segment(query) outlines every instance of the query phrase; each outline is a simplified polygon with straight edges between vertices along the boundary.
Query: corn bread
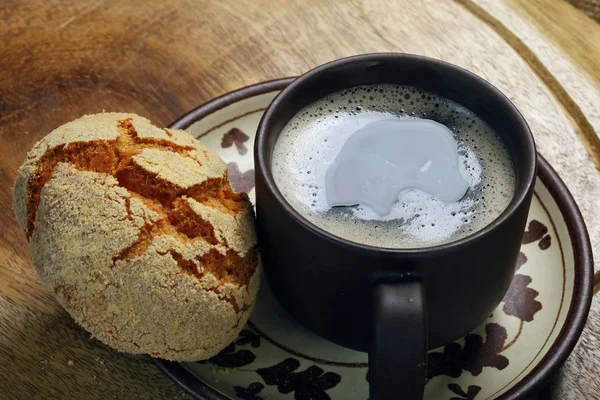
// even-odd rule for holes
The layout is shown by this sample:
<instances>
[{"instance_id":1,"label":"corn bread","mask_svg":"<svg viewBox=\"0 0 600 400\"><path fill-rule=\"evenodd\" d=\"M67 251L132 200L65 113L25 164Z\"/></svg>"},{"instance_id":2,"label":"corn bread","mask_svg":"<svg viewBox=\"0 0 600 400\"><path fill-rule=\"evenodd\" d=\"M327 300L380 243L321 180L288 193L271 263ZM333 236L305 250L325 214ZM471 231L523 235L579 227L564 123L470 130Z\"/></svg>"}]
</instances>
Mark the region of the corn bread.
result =
<instances>
[{"instance_id":1,"label":"corn bread","mask_svg":"<svg viewBox=\"0 0 600 400\"><path fill-rule=\"evenodd\" d=\"M76 321L94 336L117 350L130 353L144 353L171 360L200 360L213 356L232 341L247 321L258 288L259 272L253 209L246 195L233 192L228 180L226 163L184 131L156 128L146 119L133 114L103 113L83 117L57 128L34 146L19 170L13 193L13 208L20 225L30 243L33 261L41 280Z\"/></svg>"}]
</instances>

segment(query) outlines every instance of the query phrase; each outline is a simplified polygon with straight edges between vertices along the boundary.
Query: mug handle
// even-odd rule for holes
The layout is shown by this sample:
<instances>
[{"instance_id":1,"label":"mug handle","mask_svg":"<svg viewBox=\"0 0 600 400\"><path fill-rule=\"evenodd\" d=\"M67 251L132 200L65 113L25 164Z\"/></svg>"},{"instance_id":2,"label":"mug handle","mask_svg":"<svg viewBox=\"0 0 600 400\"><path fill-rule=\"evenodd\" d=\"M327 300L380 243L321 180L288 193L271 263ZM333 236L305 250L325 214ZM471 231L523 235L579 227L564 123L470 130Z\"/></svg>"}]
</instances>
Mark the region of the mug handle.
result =
<instances>
[{"instance_id":1,"label":"mug handle","mask_svg":"<svg viewBox=\"0 0 600 400\"><path fill-rule=\"evenodd\" d=\"M426 379L427 325L427 314L425 292L423 284L417 281L392 283L388 282L377 283L374 288L373 317L372 331L373 335L372 343L369 355L369 400L422 400Z\"/></svg>"}]
</instances>

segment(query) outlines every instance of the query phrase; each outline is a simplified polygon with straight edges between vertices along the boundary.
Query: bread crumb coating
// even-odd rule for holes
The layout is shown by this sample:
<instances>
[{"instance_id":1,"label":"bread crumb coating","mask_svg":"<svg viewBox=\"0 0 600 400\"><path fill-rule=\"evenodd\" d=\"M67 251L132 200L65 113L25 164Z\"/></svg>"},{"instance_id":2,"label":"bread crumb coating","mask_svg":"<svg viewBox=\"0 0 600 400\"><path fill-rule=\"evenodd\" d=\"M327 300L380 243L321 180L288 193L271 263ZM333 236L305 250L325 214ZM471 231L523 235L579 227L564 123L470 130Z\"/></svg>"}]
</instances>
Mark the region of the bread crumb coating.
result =
<instances>
[{"instance_id":1,"label":"bread crumb coating","mask_svg":"<svg viewBox=\"0 0 600 400\"><path fill-rule=\"evenodd\" d=\"M171 360L190 361L209 358L228 345L237 335L248 319L258 288L259 260L252 207L246 194L233 193L227 175L227 166L218 156L204 147L186 132L155 127L146 119L133 114L103 113L83 117L57 128L34 146L19 170L13 191L13 208L19 223L30 243L34 264L43 282L78 323L103 342L123 352L144 353Z\"/></svg>"}]
</instances>

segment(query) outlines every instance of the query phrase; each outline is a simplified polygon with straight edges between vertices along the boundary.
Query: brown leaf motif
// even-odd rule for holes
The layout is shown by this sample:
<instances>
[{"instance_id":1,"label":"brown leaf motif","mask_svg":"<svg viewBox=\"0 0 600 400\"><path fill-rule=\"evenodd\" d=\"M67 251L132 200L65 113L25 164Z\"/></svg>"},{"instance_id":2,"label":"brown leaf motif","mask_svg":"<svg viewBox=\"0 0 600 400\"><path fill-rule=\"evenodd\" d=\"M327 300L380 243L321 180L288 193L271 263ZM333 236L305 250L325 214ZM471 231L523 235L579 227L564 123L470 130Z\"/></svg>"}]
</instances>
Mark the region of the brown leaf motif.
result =
<instances>
[{"instance_id":1,"label":"brown leaf motif","mask_svg":"<svg viewBox=\"0 0 600 400\"><path fill-rule=\"evenodd\" d=\"M292 358L288 358L280 363L268 368L261 368L256 371L263 379L266 385L276 385L279 392L283 394L287 394L293 392L295 400L330 400L330 396L325 391L336 386L341 380L341 376L336 373L330 372L326 372L322 369L314 365L310 366L305 371L295 372L300 366L300 362L296 359Z\"/></svg>"},{"instance_id":2,"label":"brown leaf motif","mask_svg":"<svg viewBox=\"0 0 600 400\"><path fill-rule=\"evenodd\" d=\"M527 286L532 282L531 277L520 274L516 274L503 300L504 304L503 311L508 315L514 316L524 321L529 322L533 320L536 313L542 309L542 304L534 299L538 296L539 292Z\"/></svg>"},{"instance_id":3,"label":"brown leaf motif","mask_svg":"<svg viewBox=\"0 0 600 400\"><path fill-rule=\"evenodd\" d=\"M261 397L257 395L263 390L265 386L259 382L252 383L246 388L238 386L233 386L237 396L238 397L243 400L265 400Z\"/></svg>"},{"instance_id":4,"label":"brown leaf motif","mask_svg":"<svg viewBox=\"0 0 600 400\"><path fill-rule=\"evenodd\" d=\"M476 376L482 372L483 367L491 367L502 370L508 366L509 362L507 358L499 354L502 350L507 337L507 332L505 328L495 323L486 324L486 341L484 344L482 336L470 334L465 337L465 343L463 349L464 363L465 361L464 369Z\"/></svg>"},{"instance_id":5,"label":"brown leaf motif","mask_svg":"<svg viewBox=\"0 0 600 400\"><path fill-rule=\"evenodd\" d=\"M250 330L246 329L243 329L240 333L238 337L235 342L238 345L245 345L250 344L251 347L256 348L260 346L260 336L254 332Z\"/></svg>"},{"instance_id":6,"label":"brown leaf motif","mask_svg":"<svg viewBox=\"0 0 600 400\"><path fill-rule=\"evenodd\" d=\"M239 368L251 364L256 358L255 354L248 350L243 349L243 350L236 351L235 343L232 342L224 349L216 355L206 361L201 361L198 363L203 363L207 362L224 368Z\"/></svg>"},{"instance_id":7,"label":"brown leaf motif","mask_svg":"<svg viewBox=\"0 0 600 400\"><path fill-rule=\"evenodd\" d=\"M244 155L249 151L244 143L249 140L249 136L237 128L232 128L222 137L221 144L221 148L228 148L235 144L239 154Z\"/></svg>"},{"instance_id":8,"label":"brown leaf motif","mask_svg":"<svg viewBox=\"0 0 600 400\"><path fill-rule=\"evenodd\" d=\"M538 246L541 250L547 250L551 245L551 237L548 233L548 229L545 225L535 219L529 222L527 229L523 235L522 244L527 244L539 241Z\"/></svg>"},{"instance_id":9,"label":"brown leaf motif","mask_svg":"<svg viewBox=\"0 0 600 400\"><path fill-rule=\"evenodd\" d=\"M430 379L436 376L444 375L457 378L462 374L464 364L461 345L454 342L445 346L442 353L437 352L431 353L433 352L428 353L427 358L427 379Z\"/></svg>"},{"instance_id":10,"label":"brown leaf motif","mask_svg":"<svg viewBox=\"0 0 600 400\"><path fill-rule=\"evenodd\" d=\"M482 388L478 386L474 385L469 386L466 392L457 384L448 384L448 389L460 397L452 397L448 400L474 400L477 395L478 395Z\"/></svg>"},{"instance_id":11,"label":"brown leaf motif","mask_svg":"<svg viewBox=\"0 0 600 400\"><path fill-rule=\"evenodd\" d=\"M225 368L237 368L245 366L252 363L256 359L256 355L251 351L244 349L236 351L236 345L240 346L249 344L255 348L260 346L260 337L252 331L245 329L243 329L235 340L224 349L216 355L209 359L204 361L200 361L197 363L210 363Z\"/></svg>"},{"instance_id":12,"label":"brown leaf motif","mask_svg":"<svg viewBox=\"0 0 600 400\"><path fill-rule=\"evenodd\" d=\"M445 375L452 377L457 378L461 375L463 370L469 371L475 376L479 375L482 371L484 367L490 367L502 370L509 365L509 360L504 356L499 354L502 350L507 337L507 333L505 328L495 323L490 323L485 326L486 336L486 342L479 334L469 334L464 338L465 342L463 346L455 342L445 346L443 352L428 353L427 368L427 378L430 379L436 376Z\"/></svg>"},{"instance_id":13,"label":"brown leaf motif","mask_svg":"<svg viewBox=\"0 0 600 400\"><path fill-rule=\"evenodd\" d=\"M551 236L549 235L547 235L543 237L538 244L538 246L541 250L545 250L549 248L551 245Z\"/></svg>"},{"instance_id":14,"label":"brown leaf motif","mask_svg":"<svg viewBox=\"0 0 600 400\"><path fill-rule=\"evenodd\" d=\"M520 252L518 257L516 269L517 270L528 261L528 259L524 253Z\"/></svg>"},{"instance_id":15,"label":"brown leaf motif","mask_svg":"<svg viewBox=\"0 0 600 400\"><path fill-rule=\"evenodd\" d=\"M243 192L248 193L253 189L254 185L254 169L251 169L243 173L240 170L238 165L234 162L227 163L229 177L233 190L238 193Z\"/></svg>"}]
</instances>

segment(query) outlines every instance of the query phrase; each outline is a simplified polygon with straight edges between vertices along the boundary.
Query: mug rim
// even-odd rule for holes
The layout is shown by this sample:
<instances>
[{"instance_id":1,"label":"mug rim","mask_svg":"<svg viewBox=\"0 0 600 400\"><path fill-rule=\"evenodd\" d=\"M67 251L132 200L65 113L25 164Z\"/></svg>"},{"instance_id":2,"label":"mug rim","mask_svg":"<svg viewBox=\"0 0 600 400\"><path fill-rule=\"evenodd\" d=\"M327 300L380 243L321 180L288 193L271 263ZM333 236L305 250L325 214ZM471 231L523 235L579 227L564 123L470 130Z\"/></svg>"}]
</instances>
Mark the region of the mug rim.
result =
<instances>
[{"instance_id":1,"label":"mug rim","mask_svg":"<svg viewBox=\"0 0 600 400\"><path fill-rule=\"evenodd\" d=\"M269 105L262 117L257 130L254 148L255 173L260 174L267 188L287 214L296 222L316 235L321 239L345 246L350 246L362 251L390 254L417 255L427 253L453 251L479 240L496 230L512 215L518 210L534 187L537 168L537 152L535 142L529 126L520 112L512 102L497 88L489 82L470 71L445 61L428 57L413 54L389 52L385 53L371 53L355 55L334 60L318 66L299 76L280 92ZM288 202L275 183L271 167L266 160L267 146L267 136L273 115L283 101L293 96L298 87L304 84L323 72L356 62L389 60L394 59L409 63L413 62L429 64L441 70L451 71L473 81L477 85L482 86L500 101L505 103L512 112L511 117L519 128L525 140L527 146L525 150L529 157L524 161L523 176L524 185L520 185L515 188L515 192L509 204L498 217L482 228L464 237L450 242L417 248L389 248L370 245L352 241L333 234L319 227L304 217Z\"/></svg>"}]
</instances>

